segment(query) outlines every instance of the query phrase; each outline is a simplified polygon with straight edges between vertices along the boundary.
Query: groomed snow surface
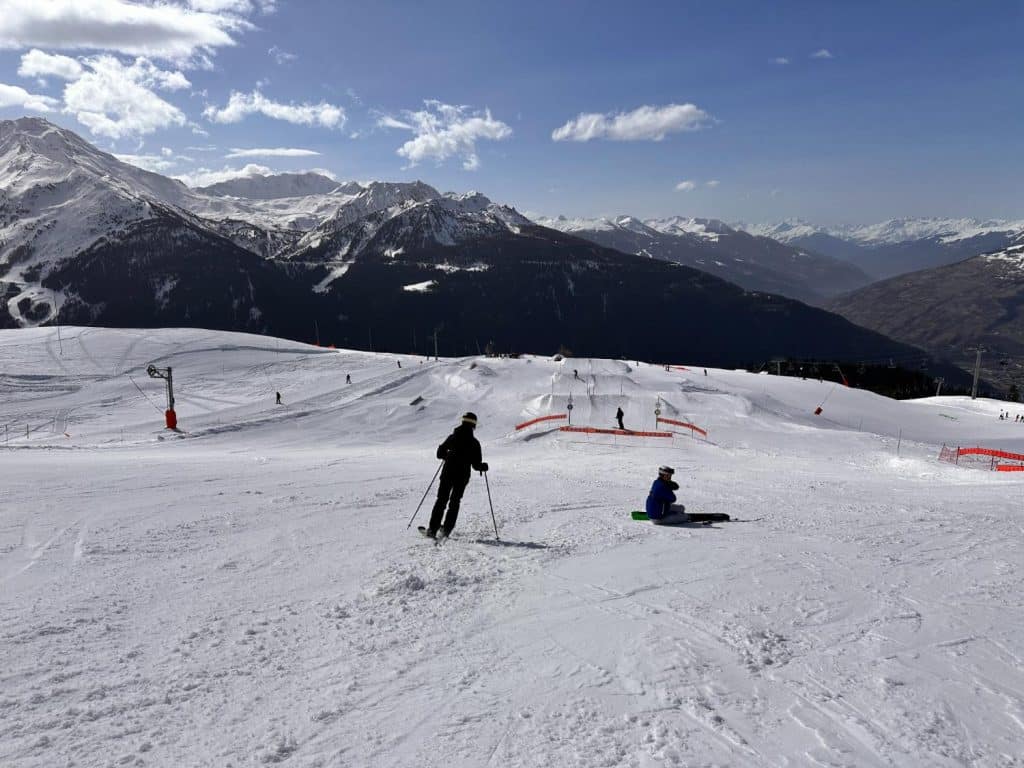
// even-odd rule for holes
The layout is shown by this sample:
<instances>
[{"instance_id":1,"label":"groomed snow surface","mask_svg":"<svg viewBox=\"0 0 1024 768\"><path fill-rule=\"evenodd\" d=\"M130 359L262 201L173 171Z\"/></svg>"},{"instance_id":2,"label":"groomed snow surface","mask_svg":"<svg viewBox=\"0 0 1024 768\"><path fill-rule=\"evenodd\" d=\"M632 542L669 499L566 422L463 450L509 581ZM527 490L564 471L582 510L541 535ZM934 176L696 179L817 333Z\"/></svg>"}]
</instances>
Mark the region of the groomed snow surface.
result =
<instances>
[{"instance_id":1,"label":"groomed snow surface","mask_svg":"<svg viewBox=\"0 0 1024 768\"><path fill-rule=\"evenodd\" d=\"M0 332L0 482L0 764L7 766L705 766L1021 766L1024 740L1024 473L999 473L937 462L941 442L1024 451L1024 425L997 419L1004 403L958 398L898 402L824 382L712 369L670 370L629 360L428 359L315 348L271 338L188 330L45 329ZM495 539L483 477L473 474L453 539L439 549L406 526L438 465L434 450L467 408L476 412L501 539ZM651 430L659 395L662 415L708 428L708 440L571 435L540 425L516 434L515 423L562 411L571 392L574 424L609 427L620 404L628 427ZM691 510L728 513L741 521L707 527L662 528L631 520L662 462L676 466L681 499ZM162 429L163 382L145 376L148 363L173 367L181 435Z\"/></svg>"}]
</instances>

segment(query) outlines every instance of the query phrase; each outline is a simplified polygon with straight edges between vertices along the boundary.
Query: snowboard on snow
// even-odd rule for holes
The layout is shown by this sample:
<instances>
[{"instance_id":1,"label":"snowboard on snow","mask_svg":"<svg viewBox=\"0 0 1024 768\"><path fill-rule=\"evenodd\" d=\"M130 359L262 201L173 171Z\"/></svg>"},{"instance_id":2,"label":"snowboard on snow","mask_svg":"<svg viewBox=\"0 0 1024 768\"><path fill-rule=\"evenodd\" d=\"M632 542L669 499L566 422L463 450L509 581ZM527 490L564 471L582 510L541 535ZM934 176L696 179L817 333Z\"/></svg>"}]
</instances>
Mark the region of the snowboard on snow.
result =
<instances>
[{"instance_id":1,"label":"snowboard on snow","mask_svg":"<svg viewBox=\"0 0 1024 768\"><path fill-rule=\"evenodd\" d=\"M730 515L723 513L687 513L690 522L701 523L726 522L730 520ZM633 520L646 521L650 519L645 511L633 510L631 514Z\"/></svg>"}]
</instances>

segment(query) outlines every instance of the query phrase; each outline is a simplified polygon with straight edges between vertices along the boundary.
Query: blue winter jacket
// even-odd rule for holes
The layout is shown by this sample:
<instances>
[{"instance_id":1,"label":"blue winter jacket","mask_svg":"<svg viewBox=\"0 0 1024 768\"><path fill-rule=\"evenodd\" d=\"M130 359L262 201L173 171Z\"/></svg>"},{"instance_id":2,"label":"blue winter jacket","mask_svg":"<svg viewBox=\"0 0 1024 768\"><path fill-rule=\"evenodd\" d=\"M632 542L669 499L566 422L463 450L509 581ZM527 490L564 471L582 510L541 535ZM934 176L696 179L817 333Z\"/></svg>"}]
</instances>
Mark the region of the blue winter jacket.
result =
<instances>
[{"instance_id":1,"label":"blue winter jacket","mask_svg":"<svg viewBox=\"0 0 1024 768\"><path fill-rule=\"evenodd\" d=\"M661 519L676 500L676 496L673 491L679 487L674 481L665 481L659 476L654 482L646 501L646 512L650 519Z\"/></svg>"}]
</instances>

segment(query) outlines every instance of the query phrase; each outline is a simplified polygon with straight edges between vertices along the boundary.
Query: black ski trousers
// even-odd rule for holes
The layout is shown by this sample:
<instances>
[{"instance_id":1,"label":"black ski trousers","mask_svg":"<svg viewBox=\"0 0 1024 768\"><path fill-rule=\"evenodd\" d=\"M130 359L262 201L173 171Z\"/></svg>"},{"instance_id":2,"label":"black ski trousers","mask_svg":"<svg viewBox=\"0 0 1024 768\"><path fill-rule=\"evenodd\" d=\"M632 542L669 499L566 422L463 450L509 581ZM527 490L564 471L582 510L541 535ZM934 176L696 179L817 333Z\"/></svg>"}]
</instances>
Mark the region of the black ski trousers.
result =
<instances>
[{"instance_id":1,"label":"black ski trousers","mask_svg":"<svg viewBox=\"0 0 1024 768\"><path fill-rule=\"evenodd\" d=\"M442 514L444 518L443 529L448 536L456 525L462 497L470 478L469 471L463 475L454 473L450 475L442 471L437 498L432 511L428 532L432 534L437 532L442 525ZM447 515L443 514L447 504Z\"/></svg>"}]
</instances>

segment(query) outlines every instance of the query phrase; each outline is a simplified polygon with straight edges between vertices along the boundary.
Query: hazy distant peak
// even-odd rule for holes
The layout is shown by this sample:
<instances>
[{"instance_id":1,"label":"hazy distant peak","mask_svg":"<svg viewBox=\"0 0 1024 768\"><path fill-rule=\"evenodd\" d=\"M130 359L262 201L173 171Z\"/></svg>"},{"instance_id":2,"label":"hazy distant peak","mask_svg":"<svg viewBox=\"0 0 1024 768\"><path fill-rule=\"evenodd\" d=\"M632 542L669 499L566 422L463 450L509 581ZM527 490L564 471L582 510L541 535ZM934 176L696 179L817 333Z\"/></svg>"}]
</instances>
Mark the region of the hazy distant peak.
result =
<instances>
[{"instance_id":1,"label":"hazy distant peak","mask_svg":"<svg viewBox=\"0 0 1024 768\"><path fill-rule=\"evenodd\" d=\"M331 193L341 186L337 181L319 173L312 172L302 173L283 173L267 175L255 175L235 178L207 186L196 188L197 192L217 196L227 196L260 200L269 200Z\"/></svg>"}]
</instances>

